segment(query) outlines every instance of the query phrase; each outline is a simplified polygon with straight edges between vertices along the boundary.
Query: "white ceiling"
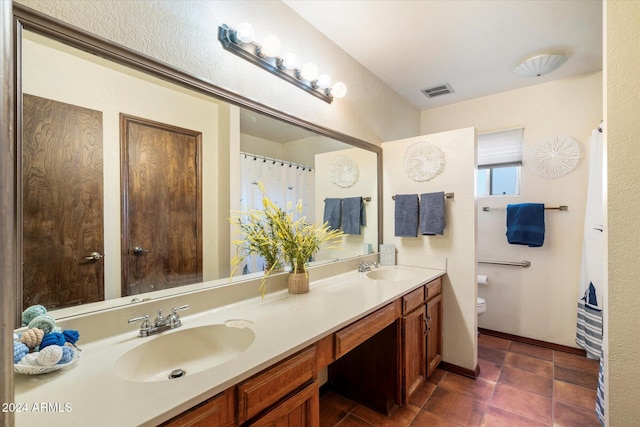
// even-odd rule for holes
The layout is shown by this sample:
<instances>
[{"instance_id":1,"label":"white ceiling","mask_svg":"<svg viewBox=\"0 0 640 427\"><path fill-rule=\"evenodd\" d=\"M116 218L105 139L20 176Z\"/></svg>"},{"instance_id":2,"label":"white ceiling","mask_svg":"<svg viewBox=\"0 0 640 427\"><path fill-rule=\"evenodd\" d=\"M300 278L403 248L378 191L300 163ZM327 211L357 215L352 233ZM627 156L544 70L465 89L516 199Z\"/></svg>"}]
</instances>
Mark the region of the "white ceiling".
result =
<instances>
[{"instance_id":1,"label":"white ceiling","mask_svg":"<svg viewBox=\"0 0 640 427\"><path fill-rule=\"evenodd\" d=\"M283 0L286 4L329 38L418 109L423 110L549 81L602 70L602 0L416 0L412 1L404 0ZM512 70L520 61L531 55L550 51L564 53L570 58L561 68L543 77L525 78L515 75ZM429 99L419 91L448 82L456 93ZM332 76L336 80L343 80L348 84L348 76Z\"/></svg>"}]
</instances>

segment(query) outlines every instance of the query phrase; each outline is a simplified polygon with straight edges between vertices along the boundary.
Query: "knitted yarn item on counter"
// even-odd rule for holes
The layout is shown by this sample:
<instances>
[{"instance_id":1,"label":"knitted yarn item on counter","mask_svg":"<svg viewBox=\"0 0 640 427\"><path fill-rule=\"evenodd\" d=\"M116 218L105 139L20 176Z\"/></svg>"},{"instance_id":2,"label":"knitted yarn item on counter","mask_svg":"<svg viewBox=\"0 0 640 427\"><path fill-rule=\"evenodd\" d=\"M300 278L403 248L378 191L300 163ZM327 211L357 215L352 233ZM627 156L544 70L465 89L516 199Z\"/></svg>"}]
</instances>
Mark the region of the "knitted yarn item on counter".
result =
<instances>
[{"instance_id":1,"label":"knitted yarn item on counter","mask_svg":"<svg viewBox=\"0 0 640 427\"><path fill-rule=\"evenodd\" d=\"M32 305L24 310L21 317L23 326L28 325L35 317L48 313L45 307L41 305Z\"/></svg>"},{"instance_id":2,"label":"knitted yarn item on counter","mask_svg":"<svg viewBox=\"0 0 640 427\"><path fill-rule=\"evenodd\" d=\"M61 358L58 364L65 364L71 362L73 359L75 354L74 349L68 346L63 346L62 349L63 353Z\"/></svg>"},{"instance_id":3,"label":"knitted yarn item on counter","mask_svg":"<svg viewBox=\"0 0 640 427\"><path fill-rule=\"evenodd\" d=\"M47 366L51 366L57 364L61 359L63 355L63 347L56 345L52 345L40 350L37 360L40 365Z\"/></svg>"},{"instance_id":4,"label":"knitted yarn item on counter","mask_svg":"<svg viewBox=\"0 0 640 427\"><path fill-rule=\"evenodd\" d=\"M43 337L39 347L40 351L41 351L45 348L53 345L62 346L64 345L66 341L65 336L61 333L56 333L52 332L47 334Z\"/></svg>"},{"instance_id":5,"label":"knitted yarn item on counter","mask_svg":"<svg viewBox=\"0 0 640 427\"><path fill-rule=\"evenodd\" d=\"M33 349L39 346L42 340L45 332L38 328L33 328L25 330L20 336L19 341L25 344L29 349Z\"/></svg>"},{"instance_id":6,"label":"knitted yarn item on counter","mask_svg":"<svg viewBox=\"0 0 640 427\"><path fill-rule=\"evenodd\" d=\"M28 324L28 328L38 328L43 330L45 334L52 332L55 326L55 319L50 315L46 314L42 314L33 318Z\"/></svg>"},{"instance_id":7,"label":"knitted yarn item on counter","mask_svg":"<svg viewBox=\"0 0 640 427\"><path fill-rule=\"evenodd\" d=\"M80 336L78 331L76 330L66 330L62 331L62 335L63 334L66 341L72 344L74 344L78 341L79 337Z\"/></svg>"},{"instance_id":8,"label":"knitted yarn item on counter","mask_svg":"<svg viewBox=\"0 0 640 427\"><path fill-rule=\"evenodd\" d=\"M27 346L23 343L18 341L14 341L13 344L13 349L14 363L17 363L29 353L29 350Z\"/></svg>"},{"instance_id":9,"label":"knitted yarn item on counter","mask_svg":"<svg viewBox=\"0 0 640 427\"><path fill-rule=\"evenodd\" d=\"M39 362L38 361L39 352L34 352L36 353L30 353L23 357L19 362L19 364L23 365L36 366L40 366Z\"/></svg>"}]
</instances>

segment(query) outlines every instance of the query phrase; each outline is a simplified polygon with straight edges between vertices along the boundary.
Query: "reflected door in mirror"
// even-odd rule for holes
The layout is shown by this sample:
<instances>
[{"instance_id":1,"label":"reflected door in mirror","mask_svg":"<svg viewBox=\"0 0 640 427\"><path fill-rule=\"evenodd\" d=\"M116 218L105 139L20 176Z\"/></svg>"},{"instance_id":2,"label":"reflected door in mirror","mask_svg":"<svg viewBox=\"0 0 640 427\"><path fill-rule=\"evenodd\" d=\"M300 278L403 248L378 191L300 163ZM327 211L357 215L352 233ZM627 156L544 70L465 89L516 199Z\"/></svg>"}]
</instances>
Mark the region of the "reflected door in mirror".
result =
<instances>
[{"instance_id":1,"label":"reflected door in mirror","mask_svg":"<svg viewBox=\"0 0 640 427\"><path fill-rule=\"evenodd\" d=\"M22 156L23 296L23 308L36 303L51 309L104 300L103 229L103 129L101 112L26 94L23 98Z\"/></svg>"},{"instance_id":2,"label":"reflected door in mirror","mask_svg":"<svg viewBox=\"0 0 640 427\"><path fill-rule=\"evenodd\" d=\"M122 167L123 189L123 242L122 255L123 277L123 295L131 295L174 287L202 281L201 182L201 169L199 165L201 146L201 133L165 124L121 114L121 149L124 154Z\"/></svg>"}]
</instances>

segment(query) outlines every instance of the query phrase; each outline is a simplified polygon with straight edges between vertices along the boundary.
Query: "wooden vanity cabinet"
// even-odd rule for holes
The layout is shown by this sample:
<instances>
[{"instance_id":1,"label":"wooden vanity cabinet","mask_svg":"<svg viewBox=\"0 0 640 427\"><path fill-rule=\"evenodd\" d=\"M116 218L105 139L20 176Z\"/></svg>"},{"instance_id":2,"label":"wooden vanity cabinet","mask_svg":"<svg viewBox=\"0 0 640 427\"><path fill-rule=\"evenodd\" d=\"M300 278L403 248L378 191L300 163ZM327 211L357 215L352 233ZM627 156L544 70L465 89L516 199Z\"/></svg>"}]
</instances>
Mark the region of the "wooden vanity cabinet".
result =
<instances>
[{"instance_id":1,"label":"wooden vanity cabinet","mask_svg":"<svg viewBox=\"0 0 640 427\"><path fill-rule=\"evenodd\" d=\"M231 388L182 413L168 421L162 424L162 427L209 427L213 426L228 427L235 426L235 407L234 388Z\"/></svg>"},{"instance_id":2,"label":"wooden vanity cabinet","mask_svg":"<svg viewBox=\"0 0 640 427\"><path fill-rule=\"evenodd\" d=\"M438 278L426 285L427 300L426 307L427 339L427 378L438 366L442 359L443 340L442 327L443 307L442 284L442 279Z\"/></svg>"},{"instance_id":3,"label":"wooden vanity cabinet","mask_svg":"<svg viewBox=\"0 0 640 427\"><path fill-rule=\"evenodd\" d=\"M298 427L316 426L319 414L316 349L314 345L255 375L237 386L238 406L238 421L240 425L272 425Z\"/></svg>"},{"instance_id":4,"label":"wooden vanity cabinet","mask_svg":"<svg viewBox=\"0 0 640 427\"><path fill-rule=\"evenodd\" d=\"M399 343L401 308L400 298L385 306L335 333L335 361L328 366L328 383L331 390L386 415L390 414L401 402L401 388L398 374L400 367L400 348Z\"/></svg>"},{"instance_id":5,"label":"wooden vanity cabinet","mask_svg":"<svg viewBox=\"0 0 640 427\"><path fill-rule=\"evenodd\" d=\"M314 382L293 394L263 414L248 422L246 426L257 427L275 426L280 427L315 427L320 424L319 413L319 393L318 380Z\"/></svg>"},{"instance_id":6,"label":"wooden vanity cabinet","mask_svg":"<svg viewBox=\"0 0 640 427\"><path fill-rule=\"evenodd\" d=\"M413 393L423 384L427 377L427 335L425 296L425 287L423 286L403 297L403 309L401 338L402 354L401 378L402 388L402 403L406 405L409 401Z\"/></svg>"}]
</instances>

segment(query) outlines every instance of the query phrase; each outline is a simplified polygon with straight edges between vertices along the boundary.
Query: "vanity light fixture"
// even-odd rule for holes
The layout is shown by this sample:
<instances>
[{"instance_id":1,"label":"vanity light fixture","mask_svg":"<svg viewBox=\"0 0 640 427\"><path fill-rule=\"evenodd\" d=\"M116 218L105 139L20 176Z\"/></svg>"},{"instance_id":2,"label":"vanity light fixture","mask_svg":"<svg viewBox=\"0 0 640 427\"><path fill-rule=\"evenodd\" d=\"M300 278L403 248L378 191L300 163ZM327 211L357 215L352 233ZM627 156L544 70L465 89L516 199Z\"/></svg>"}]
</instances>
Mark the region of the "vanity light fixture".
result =
<instances>
[{"instance_id":1,"label":"vanity light fixture","mask_svg":"<svg viewBox=\"0 0 640 427\"><path fill-rule=\"evenodd\" d=\"M221 43L225 49L295 85L328 103L332 102L334 98L341 98L345 96L347 91L345 83L337 82L332 85L332 80L328 74L320 74L317 66L312 63L307 63L298 69L296 62L296 56L289 51L280 56L281 43L278 38L270 34L263 39L262 44L254 42L254 29L249 23L241 23L235 30L225 24L219 27L218 36Z\"/></svg>"}]
</instances>

